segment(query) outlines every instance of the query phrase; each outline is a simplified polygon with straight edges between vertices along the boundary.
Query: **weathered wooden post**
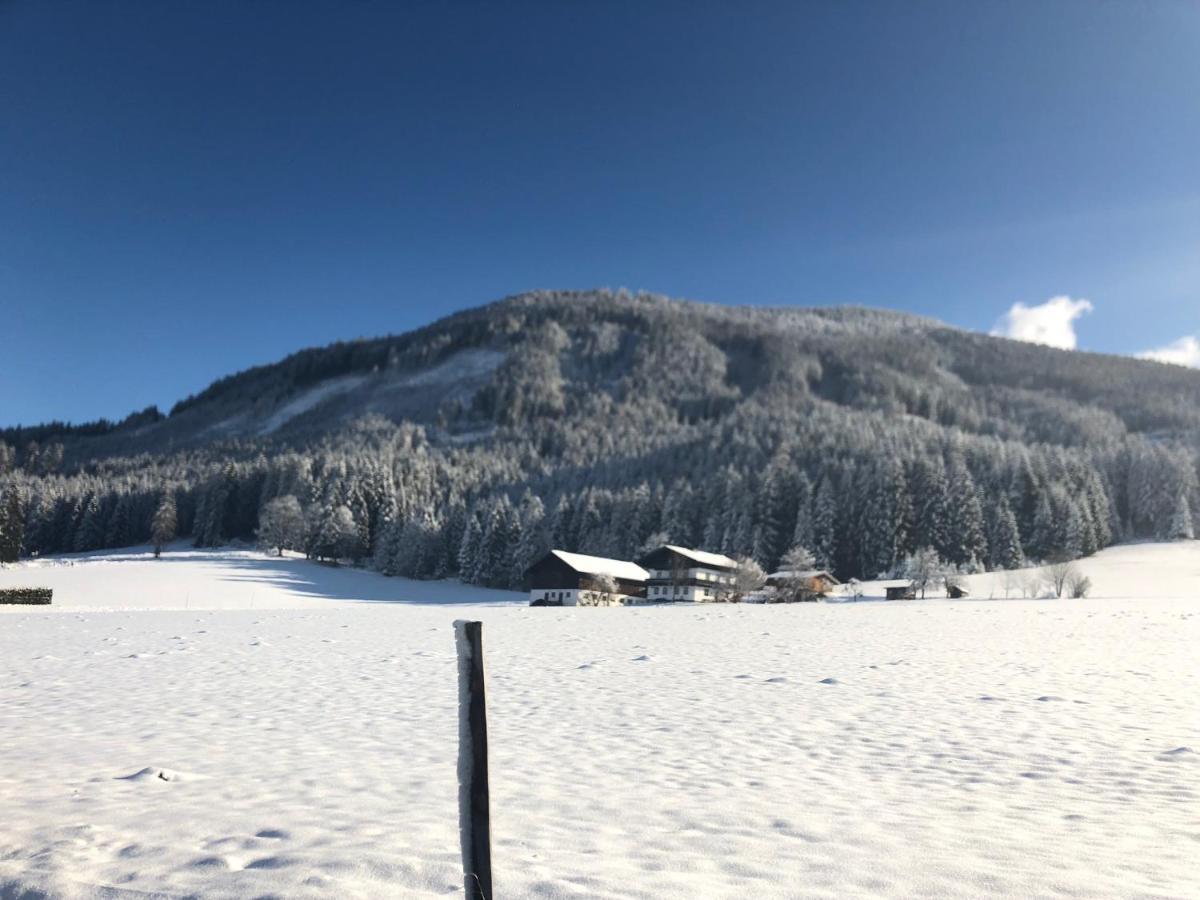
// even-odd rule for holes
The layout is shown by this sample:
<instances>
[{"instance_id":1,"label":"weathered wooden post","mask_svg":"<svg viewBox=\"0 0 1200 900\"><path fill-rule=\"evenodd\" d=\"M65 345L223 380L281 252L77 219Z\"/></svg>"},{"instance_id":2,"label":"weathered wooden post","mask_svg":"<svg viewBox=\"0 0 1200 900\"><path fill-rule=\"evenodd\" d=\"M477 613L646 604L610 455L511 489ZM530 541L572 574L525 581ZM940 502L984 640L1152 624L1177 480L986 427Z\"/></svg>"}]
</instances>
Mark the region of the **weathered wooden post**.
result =
<instances>
[{"instance_id":1,"label":"weathered wooden post","mask_svg":"<svg viewBox=\"0 0 1200 900\"><path fill-rule=\"evenodd\" d=\"M485 685L480 621L455 621L455 627L459 674L459 757L458 761L460 837L463 861L465 894L467 900L493 900L490 852L490 816Z\"/></svg>"}]
</instances>

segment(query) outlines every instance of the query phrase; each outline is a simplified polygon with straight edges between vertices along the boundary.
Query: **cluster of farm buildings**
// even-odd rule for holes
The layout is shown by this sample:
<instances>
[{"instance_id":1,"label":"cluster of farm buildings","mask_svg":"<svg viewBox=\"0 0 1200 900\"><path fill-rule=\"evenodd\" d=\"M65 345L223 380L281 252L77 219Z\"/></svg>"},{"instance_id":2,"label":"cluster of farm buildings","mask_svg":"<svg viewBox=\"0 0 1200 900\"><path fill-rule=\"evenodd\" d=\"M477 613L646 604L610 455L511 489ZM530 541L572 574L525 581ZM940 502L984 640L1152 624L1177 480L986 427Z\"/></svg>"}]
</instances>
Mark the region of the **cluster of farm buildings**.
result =
<instances>
[{"instance_id":1,"label":"cluster of farm buildings","mask_svg":"<svg viewBox=\"0 0 1200 900\"><path fill-rule=\"evenodd\" d=\"M789 599L819 599L838 586L839 582L828 571L778 572L768 575L765 585L744 596L738 595L738 562L728 556L672 545L664 545L633 561L591 556L553 549L525 571L531 604L541 606L618 606L684 602L728 602L732 600L775 602L786 594Z\"/></svg>"}]
</instances>

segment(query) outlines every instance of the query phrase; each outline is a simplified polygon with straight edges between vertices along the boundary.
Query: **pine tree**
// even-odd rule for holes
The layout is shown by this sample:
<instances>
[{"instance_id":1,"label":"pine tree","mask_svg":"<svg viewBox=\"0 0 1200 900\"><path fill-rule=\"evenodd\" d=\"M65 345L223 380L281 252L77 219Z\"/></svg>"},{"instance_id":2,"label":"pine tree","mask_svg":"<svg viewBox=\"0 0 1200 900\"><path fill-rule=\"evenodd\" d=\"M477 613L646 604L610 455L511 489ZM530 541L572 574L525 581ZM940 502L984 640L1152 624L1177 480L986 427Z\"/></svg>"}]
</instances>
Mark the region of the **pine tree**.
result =
<instances>
[{"instance_id":1,"label":"pine tree","mask_svg":"<svg viewBox=\"0 0 1200 900\"><path fill-rule=\"evenodd\" d=\"M814 501L812 520L812 550L817 566L832 570L837 551L837 536L836 501L832 484L827 477L822 479L818 487Z\"/></svg>"},{"instance_id":2,"label":"pine tree","mask_svg":"<svg viewBox=\"0 0 1200 900\"><path fill-rule=\"evenodd\" d=\"M478 510L472 509L466 520L466 525L458 553L458 568L459 576L465 583L476 584L482 583L484 570L482 551L483 528Z\"/></svg>"},{"instance_id":3,"label":"pine tree","mask_svg":"<svg viewBox=\"0 0 1200 900\"><path fill-rule=\"evenodd\" d=\"M0 496L0 562L16 562L20 555L24 537L24 517L18 492L15 485L10 485Z\"/></svg>"},{"instance_id":4,"label":"pine tree","mask_svg":"<svg viewBox=\"0 0 1200 900\"><path fill-rule=\"evenodd\" d=\"M1005 495L999 494L992 513L988 563L990 569L1008 570L1020 568L1025 565L1019 531L1016 518Z\"/></svg>"},{"instance_id":5,"label":"pine tree","mask_svg":"<svg viewBox=\"0 0 1200 900\"><path fill-rule=\"evenodd\" d=\"M106 531L101 502L98 495L93 493L88 498L84 506L81 520L76 532L74 549L78 552L89 551L99 549L103 546Z\"/></svg>"},{"instance_id":6,"label":"pine tree","mask_svg":"<svg viewBox=\"0 0 1200 900\"><path fill-rule=\"evenodd\" d=\"M132 543L131 537L132 527L130 512L130 495L124 494L118 498L106 526L106 532L103 547L123 547Z\"/></svg>"},{"instance_id":7,"label":"pine tree","mask_svg":"<svg viewBox=\"0 0 1200 900\"><path fill-rule=\"evenodd\" d=\"M1191 540L1195 539L1194 524L1190 503L1186 494L1180 494L1168 534L1169 540Z\"/></svg>"},{"instance_id":8,"label":"pine tree","mask_svg":"<svg viewBox=\"0 0 1200 900\"><path fill-rule=\"evenodd\" d=\"M931 547L943 555L947 552L951 541L950 508L949 489L944 462L941 457L936 455L929 459L918 459L914 465L911 483L911 493L913 498L911 543L918 548Z\"/></svg>"},{"instance_id":9,"label":"pine tree","mask_svg":"<svg viewBox=\"0 0 1200 900\"><path fill-rule=\"evenodd\" d=\"M163 547L175 539L177 531L177 508L174 491L165 490L154 514L151 525L151 539L153 546L155 558L159 558Z\"/></svg>"},{"instance_id":10,"label":"pine tree","mask_svg":"<svg viewBox=\"0 0 1200 900\"><path fill-rule=\"evenodd\" d=\"M964 566L976 565L987 557L987 544L982 511L976 484L964 461L954 452L948 467L948 531L946 535L946 559L955 565Z\"/></svg>"},{"instance_id":11,"label":"pine tree","mask_svg":"<svg viewBox=\"0 0 1200 900\"><path fill-rule=\"evenodd\" d=\"M513 554L513 564L508 580L510 584L517 585L522 583L527 569L550 550L548 537L546 533L544 505L539 497L527 490L522 498L518 512L519 534Z\"/></svg>"}]
</instances>

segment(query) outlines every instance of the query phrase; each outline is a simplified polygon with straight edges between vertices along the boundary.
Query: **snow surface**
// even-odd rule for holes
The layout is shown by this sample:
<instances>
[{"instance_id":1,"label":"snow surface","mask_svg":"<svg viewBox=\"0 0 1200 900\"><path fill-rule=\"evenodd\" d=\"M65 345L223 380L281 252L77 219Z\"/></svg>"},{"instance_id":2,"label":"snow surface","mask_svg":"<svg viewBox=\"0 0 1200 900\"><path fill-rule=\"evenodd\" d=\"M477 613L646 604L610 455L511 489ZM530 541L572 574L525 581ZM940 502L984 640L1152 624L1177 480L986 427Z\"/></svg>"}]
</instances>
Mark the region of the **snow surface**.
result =
<instances>
[{"instance_id":1,"label":"snow surface","mask_svg":"<svg viewBox=\"0 0 1200 900\"><path fill-rule=\"evenodd\" d=\"M666 547L687 558L708 566L736 568L738 564L736 560L722 554L696 550L676 545L667 544Z\"/></svg>"},{"instance_id":2,"label":"snow surface","mask_svg":"<svg viewBox=\"0 0 1200 900\"><path fill-rule=\"evenodd\" d=\"M1091 557L1075 561L1075 567L1092 581L1091 599L1152 598L1200 598L1200 540L1169 543L1135 543L1110 547ZM1026 568L1009 573L997 572L966 576L961 581L969 591L969 599L999 600L1022 598L1029 575L1045 575L1044 568ZM883 599L885 585L900 585L908 582L892 580L860 582L857 586L864 600ZM856 588L845 583L831 599L843 599ZM928 598L944 597L944 590L931 588L925 592Z\"/></svg>"},{"instance_id":3,"label":"snow surface","mask_svg":"<svg viewBox=\"0 0 1200 900\"><path fill-rule=\"evenodd\" d=\"M277 431L290 421L301 415L310 411L327 400L356 388L366 380L366 375L346 375L329 379L301 392L278 409L266 420L259 430L259 435L267 435Z\"/></svg>"},{"instance_id":4,"label":"snow surface","mask_svg":"<svg viewBox=\"0 0 1200 900\"><path fill-rule=\"evenodd\" d=\"M575 571L584 574L605 575L630 581L646 581L650 575L647 571L633 562L609 558L592 556L559 550L551 550L552 554L560 559Z\"/></svg>"},{"instance_id":5,"label":"snow surface","mask_svg":"<svg viewBox=\"0 0 1200 900\"><path fill-rule=\"evenodd\" d=\"M711 898L979 897L1188 898L1200 897L1200 709L1200 576L1170 588L1182 599L683 606L591 609L350 602L351 583L369 591L374 576L289 560L260 565L230 550L157 562L134 556L0 569L0 584L48 583L62 609L13 608L0 618L0 897L461 897L456 785L457 679L453 619L481 618L488 673L493 852L497 896L551 898ZM1182 573L1194 545L1110 550L1092 565L1122 572L1131 553ZM230 608L148 609L170 587ZM253 610L241 574L282 572L256 580ZM1140 584L1152 585L1162 572L1146 569Z\"/></svg>"},{"instance_id":6,"label":"snow surface","mask_svg":"<svg viewBox=\"0 0 1200 900\"><path fill-rule=\"evenodd\" d=\"M0 568L0 587L51 587L54 591L52 611L83 609L219 609L328 608L331 601L489 605L498 603L527 604L528 594L464 585L456 581L423 581L386 577L372 571L345 566L336 567L314 563L294 554L277 557L253 550L202 550L173 548L156 561L148 547L48 558ZM0 616L17 608L0 606Z\"/></svg>"},{"instance_id":7,"label":"snow surface","mask_svg":"<svg viewBox=\"0 0 1200 900\"><path fill-rule=\"evenodd\" d=\"M479 378L490 374L502 364L507 355L502 351L485 348L469 348L453 353L441 362L428 368L400 378L392 387L406 387L450 383L467 379Z\"/></svg>"}]
</instances>

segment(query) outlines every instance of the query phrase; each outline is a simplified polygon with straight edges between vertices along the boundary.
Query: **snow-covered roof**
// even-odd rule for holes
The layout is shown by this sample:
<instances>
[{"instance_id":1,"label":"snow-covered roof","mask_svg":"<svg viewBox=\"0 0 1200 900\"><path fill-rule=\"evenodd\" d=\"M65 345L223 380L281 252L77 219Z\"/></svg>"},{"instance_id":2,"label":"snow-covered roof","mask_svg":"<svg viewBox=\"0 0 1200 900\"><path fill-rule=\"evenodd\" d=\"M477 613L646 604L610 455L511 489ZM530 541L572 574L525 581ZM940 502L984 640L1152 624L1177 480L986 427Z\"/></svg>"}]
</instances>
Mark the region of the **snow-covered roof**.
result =
<instances>
[{"instance_id":1,"label":"snow-covered roof","mask_svg":"<svg viewBox=\"0 0 1200 900\"><path fill-rule=\"evenodd\" d=\"M593 575L605 575L629 581L646 581L649 577L649 573L634 562L573 553L556 549L551 552L576 572Z\"/></svg>"},{"instance_id":2,"label":"snow-covered roof","mask_svg":"<svg viewBox=\"0 0 1200 900\"><path fill-rule=\"evenodd\" d=\"M782 580L795 578L802 579L825 578L836 584L841 584L831 573L825 570L803 570L799 571L785 570L774 572L767 576L770 579Z\"/></svg>"},{"instance_id":3,"label":"snow-covered roof","mask_svg":"<svg viewBox=\"0 0 1200 900\"><path fill-rule=\"evenodd\" d=\"M737 568L738 564L736 560L724 555L695 550L675 545L668 544L664 547L703 565L725 568Z\"/></svg>"},{"instance_id":4,"label":"snow-covered roof","mask_svg":"<svg viewBox=\"0 0 1200 900\"><path fill-rule=\"evenodd\" d=\"M898 580L890 580L878 581L873 583L875 587L886 589L891 588L909 588L913 586L912 581L907 579L900 579Z\"/></svg>"}]
</instances>

